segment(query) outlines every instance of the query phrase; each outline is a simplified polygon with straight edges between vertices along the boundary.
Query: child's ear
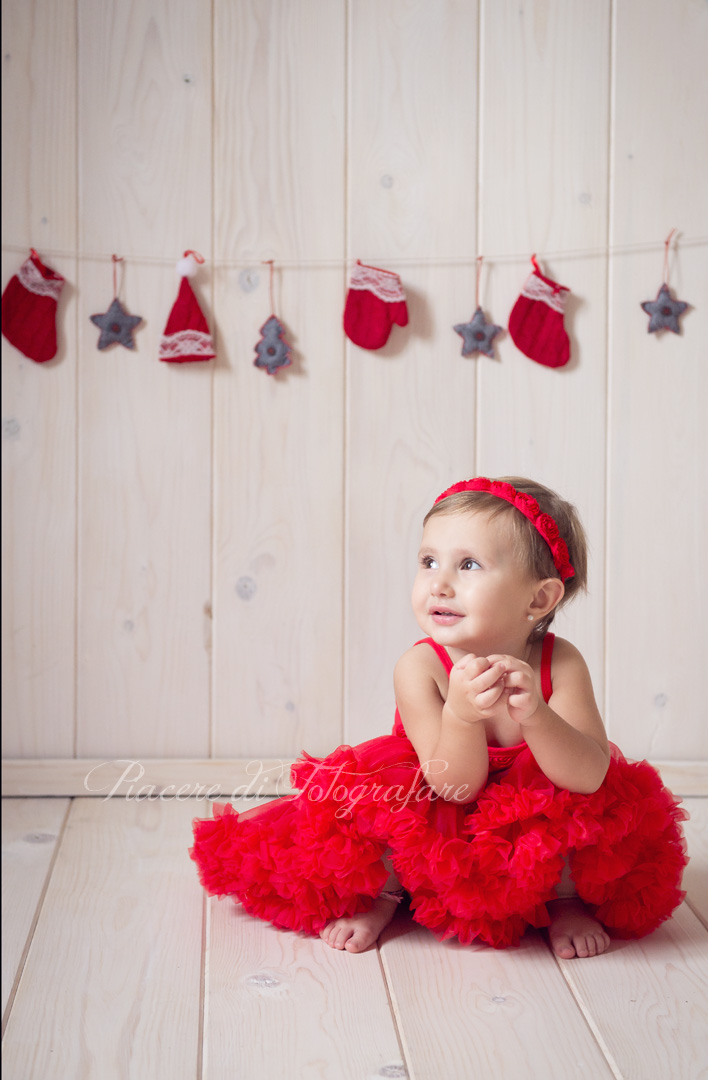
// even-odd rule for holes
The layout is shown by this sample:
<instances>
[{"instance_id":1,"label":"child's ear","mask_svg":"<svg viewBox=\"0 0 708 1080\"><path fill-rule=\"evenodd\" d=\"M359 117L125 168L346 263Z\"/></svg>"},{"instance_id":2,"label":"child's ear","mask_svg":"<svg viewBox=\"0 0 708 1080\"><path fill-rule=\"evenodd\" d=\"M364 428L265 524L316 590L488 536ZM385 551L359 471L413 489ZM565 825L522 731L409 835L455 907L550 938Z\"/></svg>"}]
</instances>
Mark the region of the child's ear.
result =
<instances>
[{"instance_id":1,"label":"child's ear","mask_svg":"<svg viewBox=\"0 0 708 1080\"><path fill-rule=\"evenodd\" d=\"M559 578L547 578L540 582L529 607L529 614L533 615L534 619L540 619L556 608L565 593L564 583Z\"/></svg>"}]
</instances>

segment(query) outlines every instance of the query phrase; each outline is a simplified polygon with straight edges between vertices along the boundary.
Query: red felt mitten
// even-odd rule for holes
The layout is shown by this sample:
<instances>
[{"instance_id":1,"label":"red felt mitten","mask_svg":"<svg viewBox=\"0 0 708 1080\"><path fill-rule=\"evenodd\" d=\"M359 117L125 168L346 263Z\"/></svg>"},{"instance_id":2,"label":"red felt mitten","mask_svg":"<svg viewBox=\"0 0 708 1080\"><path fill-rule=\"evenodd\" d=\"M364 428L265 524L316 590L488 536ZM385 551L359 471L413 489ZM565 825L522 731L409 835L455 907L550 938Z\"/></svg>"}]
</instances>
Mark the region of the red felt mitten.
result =
<instances>
[{"instance_id":1,"label":"red felt mitten","mask_svg":"<svg viewBox=\"0 0 708 1080\"><path fill-rule=\"evenodd\" d=\"M343 319L345 332L352 342L365 349L376 350L386 345L393 323L404 327L409 322L406 300L399 276L394 273L365 265L358 260L351 274Z\"/></svg>"},{"instance_id":2,"label":"red felt mitten","mask_svg":"<svg viewBox=\"0 0 708 1080\"><path fill-rule=\"evenodd\" d=\"M57 353L56 313L58 299L66 279L42 263L35 250L31 248L31 254L8 283L2 297L2 332L9 342L27 357L39 363L51 360Z\"/></svg>"},{"instance_id":3,"label":"red felt mitten","mask_svg":"<svg viewBox=\"0 0 708 1080\"><path fill-rule=\"evenodd\" d=\"M514 343L526 356L545 366L556 368L566 364L570 356L570 344L563 322L567 288L541 275L535 256L532 256L534 271L527 279L509 317L508 329Z\"/></svg>"}]
</instances>

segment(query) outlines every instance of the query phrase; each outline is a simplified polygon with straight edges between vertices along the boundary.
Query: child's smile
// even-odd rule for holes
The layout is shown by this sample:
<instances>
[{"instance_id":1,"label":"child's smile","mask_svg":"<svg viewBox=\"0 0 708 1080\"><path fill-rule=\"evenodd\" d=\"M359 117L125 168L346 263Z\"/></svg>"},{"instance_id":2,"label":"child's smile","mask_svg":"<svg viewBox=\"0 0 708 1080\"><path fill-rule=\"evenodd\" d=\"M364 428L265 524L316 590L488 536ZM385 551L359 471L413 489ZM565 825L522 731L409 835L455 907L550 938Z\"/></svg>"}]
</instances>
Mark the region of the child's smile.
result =
<instances>
[{"instance_id":1,"label":"child's smile","mask_svg":"<svg viewBox=\"0 0 708 1080\"><path fill-rule=\"evenodd\" d=\"M464 617L462 613L456 612L446 608L441 608L437 606L433 606L430 612L431 617L436 624L443 625L454 625L460 619Z\"/></svg>"}]
</instances>

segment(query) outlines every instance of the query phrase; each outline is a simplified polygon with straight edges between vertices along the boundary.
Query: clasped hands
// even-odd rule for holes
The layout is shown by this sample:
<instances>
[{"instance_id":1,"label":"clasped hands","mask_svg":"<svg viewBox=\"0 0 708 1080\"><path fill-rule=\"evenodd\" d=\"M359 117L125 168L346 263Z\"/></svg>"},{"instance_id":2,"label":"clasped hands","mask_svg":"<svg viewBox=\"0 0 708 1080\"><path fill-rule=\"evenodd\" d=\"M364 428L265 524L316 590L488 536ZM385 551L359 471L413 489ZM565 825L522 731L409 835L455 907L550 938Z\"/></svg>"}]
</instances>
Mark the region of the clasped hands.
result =
<instances>
[{"instance_id":1,"label":"clasped hands","mask_svg":"<svg viewBox=\"0 0 708 1080\"><path fill-rule=\"evenodd\" d=\"M454 665L450 673L448 693L446 705L459 720L472 723L482 720L508 717L520 724L527 724L538 710L541 701L533 671L528 664L510 655L476 656L470 653L466 655Z\"/></svg>"}]
</instances>

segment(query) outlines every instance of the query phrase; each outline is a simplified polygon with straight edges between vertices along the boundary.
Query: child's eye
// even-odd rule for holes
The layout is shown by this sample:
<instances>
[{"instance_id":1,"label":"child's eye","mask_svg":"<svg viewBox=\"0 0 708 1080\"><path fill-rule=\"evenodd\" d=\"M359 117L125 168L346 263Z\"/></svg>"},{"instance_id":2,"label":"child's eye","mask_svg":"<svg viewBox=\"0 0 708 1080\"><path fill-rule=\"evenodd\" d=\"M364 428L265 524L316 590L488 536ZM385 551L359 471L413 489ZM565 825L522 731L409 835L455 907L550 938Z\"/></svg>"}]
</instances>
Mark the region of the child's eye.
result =
<instances>
[{"instance_id":1,"label":"child's eye","mask_svg":"<svg viewBox=\"0 0 708 1080\"><path fill-rule=\"evenodd\" d=\"M420 561L421 566L427 569L437 569L437 563L435 559L431 556L421 556Z\"/></svg>"},{"instance_id":2,"label":"child's eye","mask_svg":"<svg viewBox=\"0 0 708 1080\"><path fill-rule=\"evenodd\" d=\"M481 569L481 565L475 560L470 558L465 560L462 564L462 569L465 570Z\"/></svg>"}]
</instances>

